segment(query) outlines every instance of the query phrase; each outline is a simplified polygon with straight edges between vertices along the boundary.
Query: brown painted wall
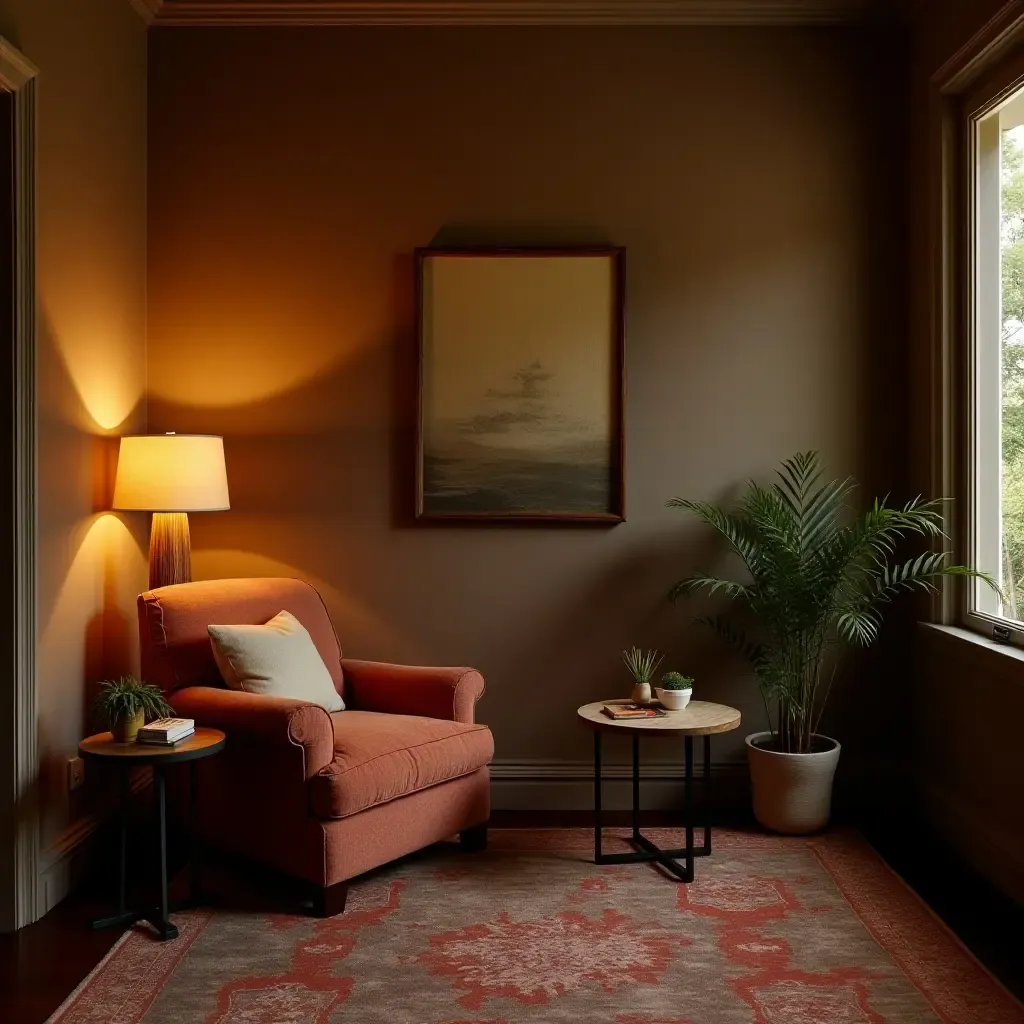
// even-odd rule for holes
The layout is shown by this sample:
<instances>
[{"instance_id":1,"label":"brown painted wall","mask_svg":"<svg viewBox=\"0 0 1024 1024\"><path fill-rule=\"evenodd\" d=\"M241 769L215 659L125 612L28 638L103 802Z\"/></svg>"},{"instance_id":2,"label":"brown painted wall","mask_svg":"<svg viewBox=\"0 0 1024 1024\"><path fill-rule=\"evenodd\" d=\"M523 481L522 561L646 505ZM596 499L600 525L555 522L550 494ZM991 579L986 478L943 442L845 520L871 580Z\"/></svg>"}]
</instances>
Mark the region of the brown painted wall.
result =
<instances>
[{"instance_id":1,"label":"brown painted wall","mask_svg":"<svg viewBox=\"0 0 1024 1024\"><path fill-rule=\"evenodd\" d=\"M38 657L43 863L48 867L55 853L52 847L81 808L68 806L65 764L93 723L85 708L91 684L106 675L130 669L135 662L134 596L145 583L145 560L126 524L97 512L110 504L104 491L106 436L144 427L146 260L146 27L126 0L47 0L0 0L0 31L38 67L37 259L40 320L37 359L39 418Z\"/></svg>"},{"instance_id":2,"label":"brown painted wall","mask_svg":"<svg viewBox=\"0 0 1024 1024\"><path fill-rule=\"evenodd\" d=\"M701 697L737 703L752 729L762 727L759 698L735 663L680 610L665 605L666 588L696 564L715 565L705 537L664 502L674 494L715 499L799 449L820 447L836 472L859 472L873 488L901 490L904 434L889 415L903 386L895 351L903 329L900 134L881 106L891 99L890 54L869 36L839 31L646 29L154 30L150 42L149 428L222 432L225 436L233 511L192 517L195 575L201 578L289 573L319 585L350 655L399 661L476 664L489 680L480 716L495 727L498 759L587 759L589 739L573 720L578 703L627 691L618 653L631 643L660 645L669 665L695 672ZM614 528L421 528L411 522L413 371L412 249L432 242L611 242L628 247L627 523ZM740 756L742 732L720 742L717 757Z\"/></svg>"},{"instance_id":3,"label":"brown painted wall","mask_svg":"<svg viewBox=\"0 0 1024 1024\"><path fill-rule=\"evenodd\" d=\"M1024 785L1019 768L1019 735L1024 677L1024 661L1005 652L986 649L964 638L921 628L915 636L916 659L908 751L916 782L916 809L939 834L1019 902L1024 903L1024 821L1019 810L1024 804ZM912 215L911 262L912 328L911 371L914 407L912 439L914 483L926 489L935 441L931 432L930 368L936 328L933 318L933 254L937 245L933 218L938 207L938 116L930 78L1006 5L999 0L947 0L932 4L914 27L912 65L912 189L908 200Z\"/></svg>"}]
</instances>

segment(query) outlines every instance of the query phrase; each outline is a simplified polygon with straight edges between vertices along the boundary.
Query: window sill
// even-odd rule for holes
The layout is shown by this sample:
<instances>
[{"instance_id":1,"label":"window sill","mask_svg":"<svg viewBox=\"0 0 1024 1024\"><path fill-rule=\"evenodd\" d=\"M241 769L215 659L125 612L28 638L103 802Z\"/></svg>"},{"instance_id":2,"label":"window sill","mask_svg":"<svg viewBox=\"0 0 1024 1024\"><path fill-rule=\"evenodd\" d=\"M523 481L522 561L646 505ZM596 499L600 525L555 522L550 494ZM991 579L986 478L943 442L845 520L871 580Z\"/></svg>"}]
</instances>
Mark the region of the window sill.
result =
<instances>
[{"instance_id":1,"label":"window sill","mask_svg":"<svg viewBox=\"0 0 1024 1024\"><path fill-rule=\"evenodd\" d=\"M979 633L961 627L924 622L920 622L919 627L926 632L933 632L952 638L961 643L968 644L991 653L1005 659L1009 662L1018 662L1024 672L1024 649L1008 644L999 643Z\"/></svg>"}]
</instances>

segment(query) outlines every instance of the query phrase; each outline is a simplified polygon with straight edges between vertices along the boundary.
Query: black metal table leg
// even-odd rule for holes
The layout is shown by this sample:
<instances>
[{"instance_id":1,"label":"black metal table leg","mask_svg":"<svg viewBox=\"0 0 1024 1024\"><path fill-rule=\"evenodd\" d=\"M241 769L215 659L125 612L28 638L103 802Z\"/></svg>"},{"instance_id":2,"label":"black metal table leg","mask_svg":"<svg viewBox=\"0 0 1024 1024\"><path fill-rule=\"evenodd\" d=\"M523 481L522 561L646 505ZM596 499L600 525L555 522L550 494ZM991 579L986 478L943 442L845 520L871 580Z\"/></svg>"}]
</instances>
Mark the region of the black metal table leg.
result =
<instances>
[{"instance_id":1,"label":"black metal table leg","mask_svg":"<svg viewBox=\"0 0 1024 1024\"><path fill-rule=\"evenodd\" d=\"M633 734L632 755L633 760L632 769L632 831L634 840L640 836L640 769L639 734Z\"/></svg>"},{"instance_id":2,"label":"black metal table leg","mask_svg":"<svg viewBox=\"0 0 1024 1024\"><path fill-rule=\"evenodd\" d=\"M685 881L692 881L694 874L694 825L693 802L693 737L688 735L685 738L685 761L684 796L686 869L685 870Z\"/></svg>"},{"instance_id":3,"label":"black metal table leg","mask_svg":"<svg viewBox=\"0 0 1024 1024\"><path fill-rule=\"evenodd\" d=\"M197 904L201 899L201 874L202 840L200 832L200 824L198 798L198 763L194 761L190 765L190 777L189 781L190 795L190 857L191 865L190 888L190 899Z\"/></svg>"},{"instance_id":4,"label":"black metal table leg","mask_svg":"<svg viewBox=\"0 0 1024 1024\"><path fill-rule=\"evenodd\" d=\"M711 797L711 781L712 777L711 764L711 735L705 735L703 742L703 808L704 826L703 845L704 855L708 856L711 854L712 844L710 818L712 804Z\"/></svg>"},{"instance_id":5,"label":"black metal table leg","mask_svg":"<svg viewBox=\"0 0 1024 1024\"><path fill-rule=\"evenodd\" d=\"M139 919L139 912L127 910L127 884L126 879L127 839L130 811L130 779L128 770L122 770L120 780L119 813L119 854L118 877L118 910L116 914L89 920L89 927L95 930L132 924Z\"/></svg>"},{"instance_id":6,"label":"black metal table leg","mask_svg":"<svg viewBox=\"0 0 1024 1024\"><path fill-rule=\"evenodd\" d=\"M633 735L632 798L632 833L629 840L635 848L634 852L609 854L602 853L602 830L603 826L602 803L601 730L594 731L595 822L594 826L595 864L618 864L656 861L680 882L687 883L694 881L694 858L709 855L711 850L710 825L705 817L703 846L697 848L694 843L695 833L693 787L693 736L684 736L684 784L685 846L681 849L664 850L643 835L640 826L640 791L639 734ZM706 817L708 811L707 788L710 777L710 737L705 735L704 758L704 774L705 796L701 807Z\"/></svg>"},{"instance_id":7,"label":"black metal table leg","mask_svg":"<svg viewBox=\"0 0 1024 1024\"><path fill-rule=\"evenodd\" d=\"M89 926L95 930L130 925L142 920L149 921L163 941L178 937L178 928L169 920L167 862L166 789L162 767L154 766L154 785L156 794L159 829L160 877L160 906L156 912L127 909L126 888L127 836L130 806L130 778L128 768L122 769L121 787L118 913L107 917L96 918L89 921Z\"/></svg>"},{"instance_id":8,"label":"black metal table leg","mask_svg":"<svg viewBox=\"0 0 1024 1024\"><path fill-rule=\"evenodd\" d=\"M118 912L121 917L127 912L127 891L126 873L127 851L127 836L129 823L130 801L130 778L128 770L121 773L119 820L119 891Z\"/></svg>"},{"instance_id":9,"label":"black metal table leg","mask_svg":"<svg viewBox=\"0 0 1024 1024\"><path fill-rule=\"evenodd\" d=\"M146 917L150 924L156 929L162 941L178 937L178 929L169 919L167 845L166 798L166 784L163 767L157 764L154 768L154 781L158 806L160 861L160 904L158 917Z\"/></svg>"}]
</instances>

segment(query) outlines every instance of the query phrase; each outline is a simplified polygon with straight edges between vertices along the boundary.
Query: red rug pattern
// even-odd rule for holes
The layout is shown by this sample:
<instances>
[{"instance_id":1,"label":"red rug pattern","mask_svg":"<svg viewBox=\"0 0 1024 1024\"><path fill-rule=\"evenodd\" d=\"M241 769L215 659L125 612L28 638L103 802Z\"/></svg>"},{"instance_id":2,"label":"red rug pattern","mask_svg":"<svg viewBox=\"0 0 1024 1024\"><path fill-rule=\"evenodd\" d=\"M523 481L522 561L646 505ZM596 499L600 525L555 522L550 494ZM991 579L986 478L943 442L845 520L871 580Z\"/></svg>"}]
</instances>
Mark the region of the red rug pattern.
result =
<instances>
[{"instance_id":1,"label":"red rug pattern","mask_svg":"<svg viewBox=\"0 0 1024 1024\"><path fill-rule=\"evenodd\" d=\"M446 846L388 867L354 882L345 914L329 920L223 910L196 911L176 916L180 939L161 944L142 926L129 932L56 1013L49 1024L514 1024L539 1021L611 1024L1024 1024L1024 1010L858 836L848 833L793 839L738 832L715 833L715 855L697 862L697 880L689 886L671 882L650 865L595 866L591 861L591 833L581 830L493 831L488 852L470 855ZM677 836L655 829L651 837L669 846Z\"/></svg>"}]
</instances>

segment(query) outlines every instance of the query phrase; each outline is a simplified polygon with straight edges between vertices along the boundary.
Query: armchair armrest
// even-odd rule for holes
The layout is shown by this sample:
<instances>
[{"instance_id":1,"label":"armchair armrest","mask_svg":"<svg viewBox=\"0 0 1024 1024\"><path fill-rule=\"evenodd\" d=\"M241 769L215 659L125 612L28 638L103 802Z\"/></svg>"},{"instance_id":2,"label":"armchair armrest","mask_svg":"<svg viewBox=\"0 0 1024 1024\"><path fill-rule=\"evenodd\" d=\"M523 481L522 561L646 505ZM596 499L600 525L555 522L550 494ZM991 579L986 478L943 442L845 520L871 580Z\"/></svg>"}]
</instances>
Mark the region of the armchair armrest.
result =
<instances>
[{"instance_id":1,"label":"armchair armrest","mask_svg":"<svg viewBox=\"0 0 1024 1024\"><path fill-rule=\"evenodd\" d=\"M474 722L474 705L485 690L483 677L477 670L463 667L451 668L404 666L342 658L347 695L351 695L352 706L360 710L428 717L470 724Z\"/></svg>"},{"instance_id":2,"label":"armchair armrest","mask_svg":"<svg viewBox=\"0 0 1024 1024\"><path fill-rule=\"evenodd\" d=\"M291 699L258 695L206 686L195 686L181 689L170 695L169 700L177 715L194 719L196 724L221 729L230 736L240 736L246 739L299 748L302 755L304 779L308 779L332 761L334 750L333 723L327 711L318 705Z\"/></svg>"}]
</instances>

